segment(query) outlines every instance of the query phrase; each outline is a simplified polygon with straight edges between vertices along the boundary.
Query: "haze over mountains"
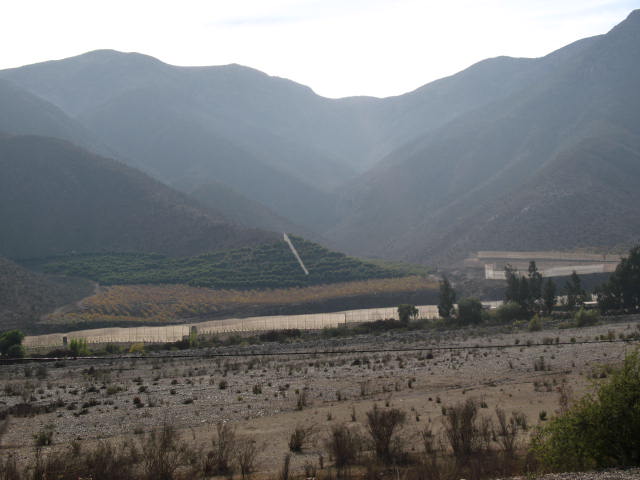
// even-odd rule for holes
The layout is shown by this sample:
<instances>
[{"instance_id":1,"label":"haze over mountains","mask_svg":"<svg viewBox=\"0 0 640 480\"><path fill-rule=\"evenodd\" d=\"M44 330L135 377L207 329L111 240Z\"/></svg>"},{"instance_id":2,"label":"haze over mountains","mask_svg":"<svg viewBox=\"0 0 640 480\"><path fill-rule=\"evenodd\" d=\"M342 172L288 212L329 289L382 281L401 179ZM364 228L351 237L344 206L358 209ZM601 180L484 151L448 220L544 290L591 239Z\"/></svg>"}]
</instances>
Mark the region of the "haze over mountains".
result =
<instances>
[{"instance_id":1,"label":"haze over mountains","mask_svg":"<svg viewBox=\"0 0 640 480\"><path fill-rule=\"evenodd\" d=\"M116 161L98 156L62 140L45 137L27 136L0 137L0 221L3 227L0 237L0 255L16 259L25 259L74 252L118 252L145 251L176 255L191 255L208 251L274 241L279 237L274 233L241 227L231 223L222 215L201 208L183 195L140 172Z\"/></svg>"},{"instance_id":2,"label":"haze over mountains","mask_svg":"<svg viewBox=\"0 0 640 480\"><path fill-rule=\"evenodd\" d=\"M636 189L640 176L640 11L635 11L608 34L581 40L539 59L494 58L479 63L451 77L433 82L405 95L383 99L360 97L335 100L317 96L310 88L237 65L214 67L174 67L147 56L106 50L0 72L0 131L11 134L30 133L62 138L102 155L114 157L188 194L193 193L208 208L218 206L219 222L243 224L228 239L270 234L247 233L245 226L323 235L335 246L351 253L434 263L453 261L476 249L506 249L521 250L629 245L640 236L640 195ZM46 175L54 175L65 148L89 163L93 157L57 143ZM204 247L202 235L196 240L170 240L164 251ZM152 208L133 196L138 219ZM24 167L35 177L46 166L44 162ZM3 151L25 140L2 139ZM6 255L21 255L18 244L2 252ZM67 176L79 166L64 166ZM42 149L44 141L28 137Z\"/></svg>"}]
</instances>

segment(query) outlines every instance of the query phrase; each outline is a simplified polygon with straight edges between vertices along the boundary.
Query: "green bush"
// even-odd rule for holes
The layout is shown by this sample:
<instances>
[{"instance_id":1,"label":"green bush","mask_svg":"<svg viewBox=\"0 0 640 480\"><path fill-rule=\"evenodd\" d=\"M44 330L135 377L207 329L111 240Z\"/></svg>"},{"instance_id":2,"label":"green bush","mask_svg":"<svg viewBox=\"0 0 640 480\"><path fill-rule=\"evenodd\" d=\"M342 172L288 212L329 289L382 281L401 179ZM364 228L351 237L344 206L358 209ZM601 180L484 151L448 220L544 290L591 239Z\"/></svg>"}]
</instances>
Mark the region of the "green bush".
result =
<instances>
[{"instance_id":1,"label":"green bush","mask_svg":"<svg viewBox=\"0 0 640 480\"><path fill-rule=\"evenodd\" d=\"M130 346L129 351L129 353L144 353L145 351L145 347L144 343L140 342L136 343L134 343Z\"/></svg>"},{"instance_id":2,"label":"green bush","mask_svg":"<svg viewBox=\"0 0 640 480\"><path fill-rule=\"evenodd\" d=\"M614 370L606 382L599 385L594 393L586 396L563 414L551 419L548 424L537 431L532 441L532 450L545 469L554 471L581 470L598 468L640 466L640 357L637 351L626 357L622 367Z\"/></svg>"},{"instance_id":3,"label":"green bush","mask_svg":"<svg viewBox=\"0 0 640 480\"><path fill-rule=\"evenodd\" d=\"M458 304L458 321L463 324L477 324L481 323L482 319L483 308L481 302L475 298L463 298Z\"/></svg>"},{"instance_id":4,"label":"green bush","mask_svg":"<svg viewBox=\"0 0 640 480\"><path fill-rule=\"evenodd\" d=\"M89 351L87 346L87 342L85 338L74 338L70 340L69 349L73 356L85 356L89 354Z\"/></svg>"},{"instance_id":5,"label":"green bush","mask_svg":"<svg viewBox=\"0 0 640 480\"><path fill-rule=\"evenodd\" d=\"M18 330L11 330L0 334L0 354L14 358L20 358L24 356L24 349L22 346L22 342L25 336L24 333Z\"/></svg>"},{"instance_id":6,"label":"green bush","mask_svg":"<svg viewBox=\"0 0 640 480\"><path fill-rule=\"evenodd\" d=\"M11 358L23 358L25 355L25 350L24 346L17 344L15 344L10 346L7 352L7 356Z\"/></svg>"},{"instance_id":7,"label":"green bush","mask_svg":"<svg viewBox=\"0 0 640 480\"><path fill-rule=\"evenodd\" d=\"M515 302L507 302L502 305L498 307L495 314L497 320L501 323L511 323L517 320L527 319L527 314L519 304Z\"/></svg>"},{"instance_id":8,"label":"green bush","mask_svg":"<svg viewBox=\"0 0 640 480\"><path fill-rule=\"evenodd\" d=\"M542 319L537 315L536 315L529 321L528 326L528 330L531 332L539 331L542 330L543 324Z\"/></svg>"},{"instance_id":9,"label":"green bush","mask_svg":"<svg viewBox=\"0 0 640 480\"><path fill-rule=\"evenodd\" d=\"M53 437L55 432L55 428L53 424L46 424L40 431L33 435L34 441L36 446L50 446L53 442Z\"/></svg>"},{"instance_id":10,"label":"green bush","mask_svg":"<svg viewBox=\"0 0 640 480\"><path fill-rule=\"evenodd\" d=\"M593 325L599 320L599 315L598 311L594 310L585 310L584 308L580 308L575 314L573 319L575 326L580 327L588 326Z\"/></svg>"},{"instance_id":11,"label":"green bush","mask_svg":"<svg viewBox=\"0 0 640 480\"><path fill-rule=\"evenodd\" d=\"M407 325L411 319L416 319L418 315L418 310L415 305L407 304L402 304L397 307L399 321Z\"/></svg>"}]
</instances>

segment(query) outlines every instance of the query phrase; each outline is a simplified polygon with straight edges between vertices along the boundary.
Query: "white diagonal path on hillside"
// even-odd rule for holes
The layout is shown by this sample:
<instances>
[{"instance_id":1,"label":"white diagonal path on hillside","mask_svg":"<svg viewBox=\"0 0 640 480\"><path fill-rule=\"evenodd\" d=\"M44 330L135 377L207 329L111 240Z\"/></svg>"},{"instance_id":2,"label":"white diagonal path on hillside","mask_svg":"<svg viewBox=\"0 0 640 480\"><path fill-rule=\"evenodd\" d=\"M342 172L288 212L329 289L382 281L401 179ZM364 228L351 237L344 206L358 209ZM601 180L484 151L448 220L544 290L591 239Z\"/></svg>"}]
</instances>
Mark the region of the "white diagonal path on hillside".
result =
<instances>
[{"instance_id":1,"label":"white diagonal path on hillside","mask_svg":"<svg viewBox=\"0 0 640 480\"><path fill-rule=\"evenodd\" d=\"M302 260L294 246L286 233L282 233L285 241L289 246L293 254L296 258L305 274L305 275L309 275L309 273Z\"/></svg>"}]
</instances>

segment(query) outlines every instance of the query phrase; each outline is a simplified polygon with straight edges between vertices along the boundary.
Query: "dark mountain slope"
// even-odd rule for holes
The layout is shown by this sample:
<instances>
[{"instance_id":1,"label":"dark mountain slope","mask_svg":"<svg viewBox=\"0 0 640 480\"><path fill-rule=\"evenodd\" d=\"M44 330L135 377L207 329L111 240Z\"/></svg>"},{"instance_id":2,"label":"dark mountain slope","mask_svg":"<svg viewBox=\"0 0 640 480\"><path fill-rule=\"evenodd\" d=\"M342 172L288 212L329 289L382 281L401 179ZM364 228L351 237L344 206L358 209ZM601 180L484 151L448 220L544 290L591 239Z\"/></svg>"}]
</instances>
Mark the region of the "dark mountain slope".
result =
<instances>
[{"instance_id":1,"label":"dark mountain slope","mask_svg":"<svg viewBox=\"0 0 640 480\"><path fill-rule=\"evenodd\" d=\"M79 279L52 277L34 273L0 256L0 331L17 328L30 333L42 314L51 312L56 308L71 302L76 301L93 293L93 286L91 282Z\"/></svg>"},{"instance_id":2,"label":"dark mountain slope","mask_svg":"<svg viewBox=\"0 0 640 480\"><path fill-rule=\"evenodd\" d=\"M353 187L354 194L344 201L348 212L345 220L332 232L341 246L349 248L366 248L367 253L408 258L423 261L451 257L453 245L464 245L466 249L487 248L501 249L529 242L529 248L543 248L553 242L532 241L540 236L529 237L525 219L511 222L508 232L497 232L487 246L473 228L479 211L483 218L494 218L516 195L526 197L537 187L531 180L550 181L545 173L547 165L568 162L576 148L585 153L585 147L600 144L619 146L594 151L594 156L613 168L634 150L634 140L640 132L640 98L637 94L637 86L640 82L640 40L640 13L635 11L627 20L606 35L578 42L536 61L508 95L469 112L397 150L368 174L360 184ZM560 228L559 222L582 231L582 236L558 236L555 248L571 248L577 245L602 244L603 236L597 225L584 232L582 219L569 209L570 204L546 203L558 215L547 226L551 230ZM564 185L568 192L572 191L572 181L566 168L557 167L556 189ZM614 233L611 238L632 240L627 228ZM608 183L610 199L615 199L621 184ZM585 166L580 180L585 183L592 171ZM625 219L614 213L618 227Z\"/></svg>"},{"instance_id":3,"label":"dark mountain slope","mask_svg":"<svg viewBox=\"0 0 640 480\"><path fill-rule=\"evenodd\" d=\"M53 137L67 140L105 154L109 150L97 140L93 134L54 105L36 96L8 81L0 79L0 132L7 134L30 134Z\"/></svg>"},{"instance_id":4,"label":"dark mountain slope","mask_svg":"<svg viewBox=\"0 0 640 480\"><path fill-rule=\"evenodd\" d=\"M220 212L226 217L241 225L271 231L292 233L303 236L308 239L319 238L319 234L294 224L277 214L267 207L250 199L226 186L219 183L210 183L198 187L188 195L205 207Z\"/></svg>"},{"instance_id":5,"label":"dark mountain slope","mask_svg":"<svg viewBox=\"0 0 640 480\"><path fill-rule=\"evenodd\" d=\"M507 57L498 57L479 62L456 74L427 84L413 91L400 96L383 99L376 104L374 116L378 124L377 129L379 133L372 139L371 156L374 161L380 160L398 148L409 142L441 127L456 118L491 102L509 95L530 72L535 63L532 59L519 59Z\"/></svg>"},{"instance_id":6,"label":"dark mountain slope","mask_svg":"<svg viewBox=\"0 0 640 480\"><path fill-rule=\"evenodd\" d=\"M199 113L185 106L165 102L167 92L146 90L142 92L130 92L112 101L90 120L84 122L96 131L102 132L104 138L136 161L134 165L152 174L157 178L186 192L201 185L216 182L225 184L257 202L265 204L288 218L303 224L311 224L323 228L334 220L333 200L329 195L272 166L217 132L210 122L202 122Z\"/></svg>"},{"instance_id":7,"label":"dark mountain slope","mask_svg":"<svg viewBox=\"0 0 640 480\"><path fill-rule=\"evenodd\" d=\"M354 172L331 151L323 149L322 145L333 145L336 141L322 143L323 131L332 130L349 139L341 126L346 122L339 116L319 116L316 104L326 102L306 87L237 65L196 68L170 66L148 56L110 51L96 51L73 58L3 71L0 76L11 79L33 93L52 102L80 121L120 154L125 161L152 174L164 182L190 190L202 183L221 182L299 223L321 228L334 220L333 199L325 192L343 179L353 176Z\"/></svg>"},{"instance_id":8,"label":"dark mountain slope","mask_svg":"<svg viewBox=\"0 0 640 480\"><path fill-rule=\"evenodd\" d=\"M444 216L437 217L427 230L422 224L415 229L428 247L417 251L414 258L438 258L442 261L458 259L473 250L551 250L559 248L596 247L627 247L640 239L640 193L636 187L640 178L640 137L617 133L602 133L588 138L560 153L540 171L518 188L503 194L490 202L466 210L455 229L448 226ZM409 231L405 237L398 239L397 247L401 248L417 232Z\"/></svg>"},{"instance_id":9,"label":"dark mountain slope","mask_svg":"<svg viewBox=\"0 0 640 480\"><path fill-rule=\"evenodd\" d=\"M0 137L0 223L4 226L0 232L0 254L12 258L38 257L71 252L124 251L156 252L165 254L186 255L245 245L253 245L278 238L274 234L255 229L249 229L230 224L221 216L200 208L180 194L141 173L113 160L99 157L63 141L35 136Z\"/></svg>"}]
</instances>

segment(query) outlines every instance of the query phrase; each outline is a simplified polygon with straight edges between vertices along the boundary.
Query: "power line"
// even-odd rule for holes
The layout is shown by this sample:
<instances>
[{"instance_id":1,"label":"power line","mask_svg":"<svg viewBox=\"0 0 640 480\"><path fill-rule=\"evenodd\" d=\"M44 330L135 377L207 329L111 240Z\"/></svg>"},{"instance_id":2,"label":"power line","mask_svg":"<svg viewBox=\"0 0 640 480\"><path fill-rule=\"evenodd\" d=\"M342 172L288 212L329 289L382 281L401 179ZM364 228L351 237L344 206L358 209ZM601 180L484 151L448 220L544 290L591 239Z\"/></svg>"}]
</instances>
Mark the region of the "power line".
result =
<instances>
[{"instance_id":1,"label":"power line","mask_svg":"<svg viewBox=\"0 0 640 480\"><path fill-rule=\"evenodd\" d=\"M370 354L404 352L420 352L449 351L522 348L531 348L557 346L570 346L608 344L629 344L639 341L635 339L631 340L622 339L618 340L602 340L567 342L511 344L460 346L437 346L388 348L372 349L332 350L318 350L283 352L211 352L195 354L168 354L144 356L140 355L96 356L61 357L44 357L6 358L0 359L0 365L4 365L34 362L49 362L75 360L111 361L116 360L145 360L171 358L176 359L192 359L250 357L303 356L363 354Z\"/></svg>"}]
</instances>

